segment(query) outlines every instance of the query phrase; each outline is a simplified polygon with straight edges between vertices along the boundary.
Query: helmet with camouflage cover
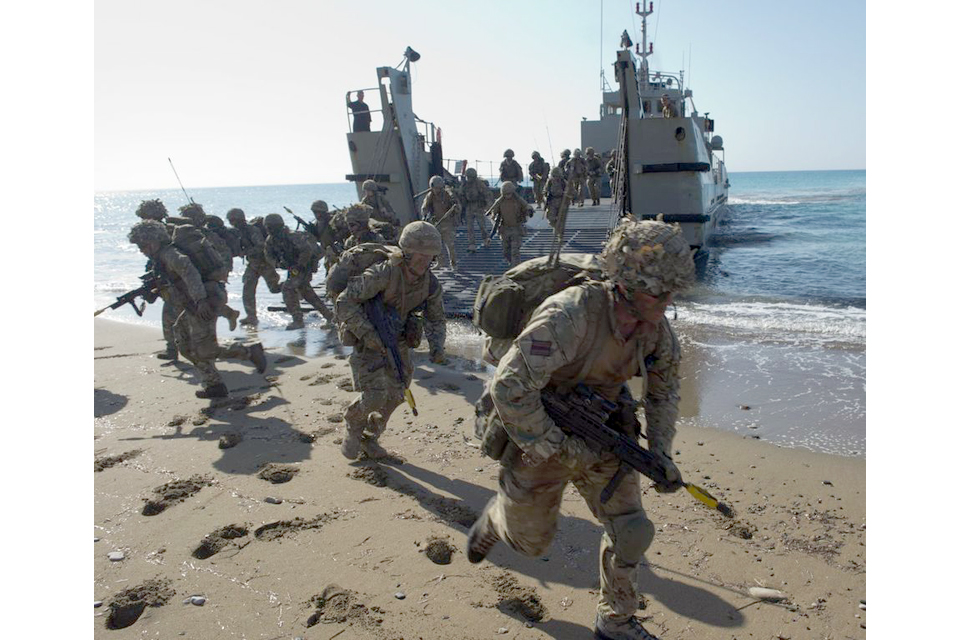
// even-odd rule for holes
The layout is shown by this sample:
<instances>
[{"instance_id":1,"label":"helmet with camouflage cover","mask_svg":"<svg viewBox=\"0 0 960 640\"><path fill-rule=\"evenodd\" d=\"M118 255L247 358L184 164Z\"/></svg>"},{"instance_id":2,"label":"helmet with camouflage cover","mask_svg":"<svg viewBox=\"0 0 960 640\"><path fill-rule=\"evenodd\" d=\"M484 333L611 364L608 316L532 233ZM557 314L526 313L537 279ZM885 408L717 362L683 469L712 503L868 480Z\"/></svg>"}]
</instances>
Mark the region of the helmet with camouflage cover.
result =
<instances>
[{"instance_id":1,"label":"helmet with camouflage cover","mask_svg":"<svg viewBox=\"0 0 960 640\"><path fill-rule=\"evenodd\" d=\"M551 168L550 173L551 177L561 177L562 175L562 170L559 166L555 166Z\"/></svg>"},{"instance_id":2,"label":"helmet with camouflage cover","mask_svg":"<svg viewBox=\"0 0 960 640\"><path fill-rule=\"evenodd\" d=\"M438 175L435 175L430 178L429 183L430 188L438 187L442 187L444 183L442 177Z\"/></svg>"},{"instance_id":3,"label":"helmet with camouflage cover","mask_svg":"<svg viewBox=\"0 0 960 640\"><path fill-rule=\"evenodd\" d=\"M540 158L540 155L538 151L533 151L531 155L531 158L535 160Z\"/></svg>"},{"instance_id":4,"label":"helmet with camouflage cover","mask_svg":"<svg viewBox=\"0 0 960 640\"><path fill-rule=\"evenodd\" d=\"M571 153L572 152L568 149L564 149L561 153L561 156L564 157L569 157Z\"/></svg>"},{"instance_id":5,"label":"helmet with camouflage cover","mask_svg":"<svg viewBox=\"0 0 960 640\"><path fill-rule=\"evenodd\" d=\"M413 221L406 225L400 235L398 242L401 249L406 253L417 253L435 256L440 255L442 248L442 239L440 233L433 224L423 221Z\"/></svg>"},{"instance_id":6,"label":"helmet with camouflage cover","mask_svg":"<svg viewBox=\"0 0 960 640\"><path fill-rule=\"evenodd\" d=\"M599 257L602 271L609 280L616 284L622 284L631 296L638 291L656 296L685 289L693 283L695 271L692 252L678 225L651 220L638 221L634 216L627 216L614 230Z\"/></svg>"},{"instance_id":7,"label":"helmet with camouflage cover","mask_svg":"<svg viewBox=\"0 0 960 640\"><path fill-rule=\"evenodd\" d=\"M145 220L162 220L166 217L168 212L162 201L158 199L152 200L142 200L136 211L137 216Z\"/></svg>"},{"instance_id":8,"label":"helmet with camouflage cover","mask_svg":"<svg viewBox=\"0 0 960 640\"><path fill-rule=\"evenodd\" d=\"M132 227L128 235L129 242L139 245L153 242L161 246L171 243L171 238L166 228L161 222L154 220L147 219L139 222Z\"/></svg>"},{"instance_id":9,"label":"helmet with camouflage cover","mask_svg":"<svg viewBox=\"0 0 960 640\"><path fill-rule=\"evenodd\" d=\"M236 222L245 221L245 214L243 210L239 208L232 208L227 212L226 217L228 221L232 224Z\"/></svg>"},{"instance_id":10,"label":"helmet with camouflage cover","mask_svg":"<svg viewBox=\"0 0 960 640\"><path fill-rule=\"evenodd\" d=\"M205 221L206 226L211 229L221 229L225 227L223 220L219 216L213 215L207 215Z\"/></svg>"},{"instance_id":11,"label":"helmet with camouflage cover","mask_svg":"<svg viewBox=\"0 0 960 640\"><path fill-rule=\"evenodd\" d=\"M367 191L376 192L378 188L376 182L371 179L367 179L362 184L362 190Z\"/></svg>"},{"instance_id":12,"label":"helmet with camouflage cover","mask_svg":"<svg viewBox=\"0 0 960 640\"><path fill-rule=\"evenodd\" d=\"M508 148L504 152L503 156L507 158L513 158L514 156L514 152L513 150Z\"/></svg>"},{"instance_id":13,"label":"helmet with camouflage cover","mask_svg":"<svg viewBox=\"0 0 960 640\"><path fill-rule=\"evenodd\" d=\"M264 217L264 225L268 232L268 233L275 234L285 227L285 223L281 215L276 213L271 213Z\"/></svg>"},{"instance_id":14,"label":"helmet with camouflage cover","mask_svg":"<svg viewBox=\"0 0 960 640\"><path fill-rule=\"evenodd\" d=\"M476 178L477 178L477 173L476 169L472 168L467 168L465 174L467 178L472 180Z\"/></svg>"},{"instance_id":15,"label":"helmet with camouflage cover","mask_svg":"<svg viewBox=\"0 0 960 640\"><path fill-rule=\"evenodd\" d=\"M516 184L511 181L504 181L501 186L501 190L504 195L510 195L516 193Z\"/></svg>"},{"instance_id":16,"label":"helmet with camouflage cover","mask_svg":"<svg viewBox=\"0 0 960 640\"><path fill-rule=\"evenodd\" d=\"M585 152L587 156L591 156L595 155L595 151L593 147L587 147L585 151Z\"/></svg>"},{"instance_id":17,"label":"helmet with camouflage cover","mask_svg":"<svg viewBox=\"0 0 960 640\"><path fill-rule=\"evenodd\" d=\"M181 216L190 220L195 226L202 226L206 219L206 215L203 209L202 205L192 202L182 206L179 209Z\"/></svg>"},{"instance_id":18,"label":"helmet with camouflage cover","mask_svg":"<svg viewBox=\"0 0 960 640\"><path fill-rule=\"evenodd\" d=\"M574 150L574 157L581 157L582 153L580 149L579 148Z\"/></svg>"},{"instance_id":19,"label":"helmet with camouflage cover","mask_svg":"<svg viewBox=\"0 0 960 640\"><path fill-rule=\"evenodd\" d=\"M353 204L345 212L346 221L348 225L353 224L358 224L365 228L368 224L370 219L370 215L373 209L370 206L362 204Z\"/></svg>"},{"instance_id":20,"label":"helmet with camouflage cover","mask_svg":"<svg viewBox=\"0 0 960 640\"><path fill-rule=\"evenodd\" d=\"M326 202L322 200L318 200L313 202L311 206L311 210L315 215L319 213L326 213L330 211Z\"/></svg>"}]
</instances>

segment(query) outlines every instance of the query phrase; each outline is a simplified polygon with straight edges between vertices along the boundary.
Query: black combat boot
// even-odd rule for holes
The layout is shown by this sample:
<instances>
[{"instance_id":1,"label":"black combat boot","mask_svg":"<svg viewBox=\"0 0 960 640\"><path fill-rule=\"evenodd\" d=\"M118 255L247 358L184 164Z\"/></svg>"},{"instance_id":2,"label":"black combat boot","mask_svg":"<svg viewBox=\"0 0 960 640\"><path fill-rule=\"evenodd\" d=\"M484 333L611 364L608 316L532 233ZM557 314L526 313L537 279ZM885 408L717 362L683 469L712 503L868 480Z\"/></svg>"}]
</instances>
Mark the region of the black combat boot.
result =
<instances>
[{"instance_id":1,"label":"black combat boot","mask_svg":"<svg viewBox=\"0 0 960 640\"><path fill-rule=\"evenodd\" d=\"M226 385L222 383L219 383L195 392L196 397L203 399L222 398L228 396L228 391Z\"/></svg>"},{"instance_id":2,"label":"black combat boot","mask_svg":"<svg viewBox=\"0 0 960 640\"><path fill-rule=\"evenodd\" d=\"M259 373L264 373L267 367L267 361L262 343L257 343L250 346L249 349L250 358Z\"/></svg>"}]
</instances>

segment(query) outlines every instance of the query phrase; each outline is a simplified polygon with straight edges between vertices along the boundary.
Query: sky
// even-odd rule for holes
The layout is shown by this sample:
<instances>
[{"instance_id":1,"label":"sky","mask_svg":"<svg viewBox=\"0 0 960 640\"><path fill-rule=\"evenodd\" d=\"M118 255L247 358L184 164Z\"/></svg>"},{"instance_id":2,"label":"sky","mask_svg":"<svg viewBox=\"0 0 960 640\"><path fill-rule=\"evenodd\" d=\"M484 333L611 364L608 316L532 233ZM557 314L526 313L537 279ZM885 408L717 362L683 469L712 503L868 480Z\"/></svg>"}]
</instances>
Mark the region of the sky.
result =
<instances>
[{"instance_id":1,"label":"sky","mask_svg":"<svg viewBox=\"0 0 960 640\"><path fill-rule=\"evenodd\" d=\"M407 45L423 56L412 67L414 112L443 129L444 158L498 161L509 146L526 165L533 149L555 162L562 149L580 147L580 120L598 118L602 70L615 90L612 68L623 30L640 43L640 18L634 14L635 2L620 0L498 1L457 3L447 0L346 2L221 0L145 2L98 0L94 5L94 174L96 191L178 187L169 158L186 187L342 182L351 170L347 147L346 91L377 86L376 67L399 65ZM685 71L698 111L710 113L724 141L729 172L866 168L866 8L864 2L821 0L791 3L762 1L655 0L647 37L654 43L651 70Z\"/></svg>"}]
</instances>

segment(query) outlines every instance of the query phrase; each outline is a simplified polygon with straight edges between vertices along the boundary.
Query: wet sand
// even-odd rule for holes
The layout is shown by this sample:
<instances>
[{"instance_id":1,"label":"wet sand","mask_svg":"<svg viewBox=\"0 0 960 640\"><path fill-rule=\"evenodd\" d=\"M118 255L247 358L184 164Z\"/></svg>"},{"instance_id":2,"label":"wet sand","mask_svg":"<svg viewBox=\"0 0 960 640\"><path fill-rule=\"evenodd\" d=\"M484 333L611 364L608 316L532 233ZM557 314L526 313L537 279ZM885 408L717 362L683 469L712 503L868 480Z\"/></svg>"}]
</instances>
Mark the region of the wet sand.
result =
<instances>
[{"instance_id":1,"label":"wet sand","mask_svg":"<svg viewBox=\"0 0 960 640\"><path fill-rule=\"evenodd\" d=\"M497 463L480 456L473 438L473 406L486 374L467 359L437 367L419 353L413 388L420 415L415 418L404 405L393 416L381 443L406 459L403 464L348 463L339 453L343 409L352 399L349 367L341 354L308 358L268 349L269 370L261 376L247 363L226 363L221 367L231 398L212 402L195 399L196 379L188 365L167 364L151 356L163 346L159 330L96 318L94 325L94 601L93 635L98 638L529 638L590 639L598 589L597 552L602 531L572 487L565 496L557 536L544 558L526 558L499 544L479 566L466 561L466 530L496 488ZM639 576L645 625L663 638L864 638L866 630L866 469L865 460L784 448L741 434L681 425L675 443L676 459L687 480L702 485L737 511L732 520L704 508L687 494L658 495L644 479L644 504L658 531ZM752 586L780 590L785 600L765 603L749 593Z\"/></svg>"}]
</instances>

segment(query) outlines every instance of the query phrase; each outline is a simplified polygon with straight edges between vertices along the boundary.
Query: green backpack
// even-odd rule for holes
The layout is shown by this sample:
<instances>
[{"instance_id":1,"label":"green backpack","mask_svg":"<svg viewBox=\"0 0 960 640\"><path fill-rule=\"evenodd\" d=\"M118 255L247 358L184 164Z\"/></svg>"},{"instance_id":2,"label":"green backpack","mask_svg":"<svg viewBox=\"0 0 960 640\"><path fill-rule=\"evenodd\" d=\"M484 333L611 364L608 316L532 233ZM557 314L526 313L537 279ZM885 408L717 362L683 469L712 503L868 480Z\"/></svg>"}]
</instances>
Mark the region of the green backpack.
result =
<instances>
[{"instance_id":1,"label":"green backpack","mask_svg":"<svg viewBox=\"0 0 960 640\"><path fill-rule=\"evenodd\" d=\"M497 276L487 274L480 283L474 302L472 320L474 325L489 337L497 339L512 339L517 337L529 320L534 310L548 297L568 287L593 279L601 279L600 266L594 254L576 253L562 253L556 266L549 266L549 255L528 260Z\"/></svg>"},{"instance_id":2,"label":"green backpack","mask_svg":"<svg viewBox=\"0 0 960 640\"><path fill-rule=\"evenodd\" d=\"M350 278L360 275L368 268L389 258L392 253L397 252L397 248L378 243L361 243L345 251L340 255L339 262L331 268L326 281L327 296L334 300L346 287Z\"/></svg>"},{"instance_id":3,"label":"green backpack","mask_svg":"<svg viewBox=\"0 0 960 640\"><path fill-rule=\"evenodd\" d=\"M188 257L199 272L203 281L226 281L229 274L229 265L225 264L222 256L206 237L202 230L190 224L175 226L172 236L173 245Z\"/></svg>"}]
</instances>

